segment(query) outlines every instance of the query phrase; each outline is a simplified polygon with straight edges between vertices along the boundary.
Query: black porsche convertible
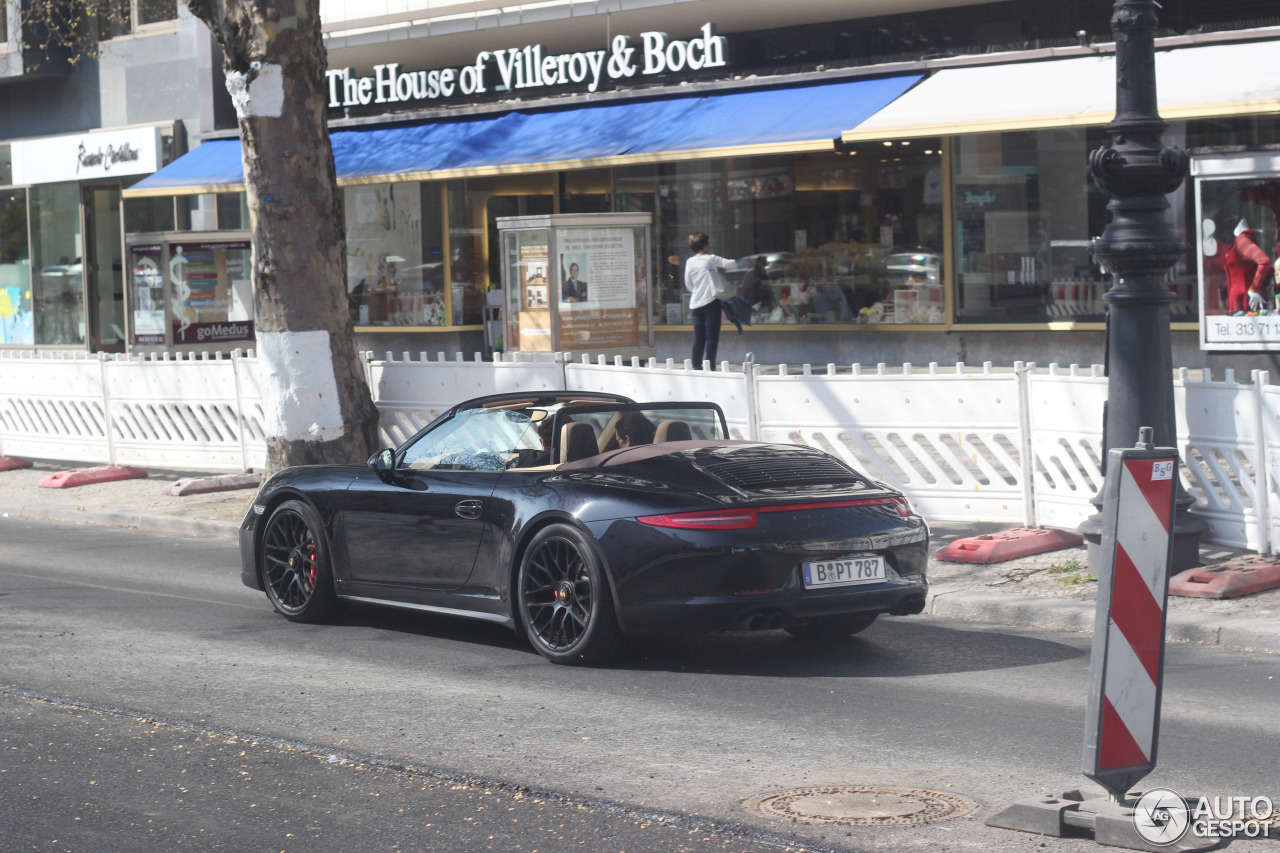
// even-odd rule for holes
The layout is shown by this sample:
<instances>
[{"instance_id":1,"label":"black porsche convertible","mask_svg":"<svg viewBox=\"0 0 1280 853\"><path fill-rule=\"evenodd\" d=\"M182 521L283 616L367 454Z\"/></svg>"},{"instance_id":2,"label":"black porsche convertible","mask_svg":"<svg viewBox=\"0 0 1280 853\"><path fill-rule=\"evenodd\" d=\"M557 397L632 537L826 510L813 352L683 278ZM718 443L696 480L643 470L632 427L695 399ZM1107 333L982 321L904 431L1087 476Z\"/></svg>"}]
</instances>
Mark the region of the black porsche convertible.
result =
<instances>
[{"instance_id":1,"label":"black porsche convertible","mask_svg":"<svg viewBox=\"0 0 1280 853\"><path fill-rule=\"evenodd\" d=\"M265 482L239 530L244 584L265 592L273 607L291 621L325 620L348 600L496 621L525 633L538 652L555 663L588 663L608 657L623 632L781 628L804 640L838 639L868 628L880 614L909 615L924 609L929 528L902 494L851 469L834 456L806 447L730 439L723 411L711 402L640 403L615 395L574 391L490 395L454 406L395 450L381 450L363 467L313 466L286 469Z\"/></svg>"}]
</instances>

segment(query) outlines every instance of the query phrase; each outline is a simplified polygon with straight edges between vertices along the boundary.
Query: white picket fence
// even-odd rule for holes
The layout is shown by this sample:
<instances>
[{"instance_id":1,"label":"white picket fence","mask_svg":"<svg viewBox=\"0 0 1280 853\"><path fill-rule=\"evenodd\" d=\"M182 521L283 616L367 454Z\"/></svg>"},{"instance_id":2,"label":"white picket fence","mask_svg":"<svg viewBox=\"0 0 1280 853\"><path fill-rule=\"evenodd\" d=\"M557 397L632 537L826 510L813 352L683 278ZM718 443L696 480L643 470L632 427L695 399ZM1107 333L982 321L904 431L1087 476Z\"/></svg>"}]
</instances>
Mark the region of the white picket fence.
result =
<instances>
[{"instance_id":1,"label":"white picket fence","mask_svg":"<svg viewBox=\"0 0 1280 853\"><path fill-rule=\"evenodd\" d=\"M1101 423L1108 385L1100 367L964 366L839 367L730 365L695 371L692 364L583 357L578 363L556 355L472 359L364 353L365 371L381 415L382 442L396 446L458 401L491 393L566 389L620 393L639 400L708 400L723 406L732 437L803 444L822 449L906 492L928 518L1073 527L1095 510L1089 501L1101 488ZM202 470L240 470L264 467L266 450L257 360L252 351L194 357L0 354L0 454ZM1228 370L1225 379L1195 378L1184 368L1175 379L1178 441L1184 484L1210 525L1208 541L1267 553L1280 539L1280 391L1263 371L1240 383Z\"/></svg>"}]
</instances>

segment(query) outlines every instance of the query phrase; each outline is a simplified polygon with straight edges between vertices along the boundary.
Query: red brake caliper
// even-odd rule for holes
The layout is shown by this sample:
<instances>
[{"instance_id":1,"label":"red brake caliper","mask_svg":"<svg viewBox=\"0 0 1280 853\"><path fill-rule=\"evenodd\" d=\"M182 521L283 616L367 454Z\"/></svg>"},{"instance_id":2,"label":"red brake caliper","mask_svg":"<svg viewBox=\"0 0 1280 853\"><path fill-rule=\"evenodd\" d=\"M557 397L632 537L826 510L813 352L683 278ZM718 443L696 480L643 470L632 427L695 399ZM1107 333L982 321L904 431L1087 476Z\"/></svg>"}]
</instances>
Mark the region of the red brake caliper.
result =
<instances>
[{"instance_id":1,"label":"red brake caliper","mask_svg":"<svg viewBox=\"0 0 1280 853\"><path fill-rule=\"evenodd\" d=\"M313 543L308 550L307 557L309 566L308 571L307 578L310 584L314 586L316 582L317 572L317 558L316 547Z\"/></svg>"}]
</instances>

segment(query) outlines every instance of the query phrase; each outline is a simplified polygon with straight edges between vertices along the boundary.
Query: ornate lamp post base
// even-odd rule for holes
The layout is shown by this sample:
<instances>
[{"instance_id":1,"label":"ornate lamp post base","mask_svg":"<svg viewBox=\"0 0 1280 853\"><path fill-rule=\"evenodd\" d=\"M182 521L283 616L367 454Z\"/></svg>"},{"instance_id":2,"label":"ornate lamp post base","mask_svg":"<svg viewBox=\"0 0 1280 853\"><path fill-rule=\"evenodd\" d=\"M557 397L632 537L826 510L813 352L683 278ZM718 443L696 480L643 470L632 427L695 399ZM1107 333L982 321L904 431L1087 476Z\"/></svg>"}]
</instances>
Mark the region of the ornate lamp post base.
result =
<instances>
[{"instance_id":1,"label":"ornate lamp post base","mask_svg":"<svg viewBox=\"0 0 1280 853\"><path fill-rule=\"evenodd\" d=\"M1166 272L1188 251L1166 222L1167 194L1181 187L1188 172L1188 157L1182 150L1163 146L1162 136L1167 127L1157 111L1154 42L1157 23L1154 0L1116 0L1112 23L1116 43L1117 114L1106 129L1113 142L1091 153L1089 166L1094 182L1110 195L1111 220L1102 236L1091 245L1093 255L1114 278L1114 285L1103 299L1108 303L1106 368L1109 386L1103 437L1103 464L1111 448L1132 446L1142 426L1153 428L1155 446L1177 447L1168 305L1173 298L1165 282ZM1174 525L1174 571L1199 565L1199 536L1209 528L1206 521L1189 513L1193 500L1179 487ZM1100 541L1102 494L1092 500L1098 511L1078 528L1093 547Z\"/></svg>"}]
</instances>

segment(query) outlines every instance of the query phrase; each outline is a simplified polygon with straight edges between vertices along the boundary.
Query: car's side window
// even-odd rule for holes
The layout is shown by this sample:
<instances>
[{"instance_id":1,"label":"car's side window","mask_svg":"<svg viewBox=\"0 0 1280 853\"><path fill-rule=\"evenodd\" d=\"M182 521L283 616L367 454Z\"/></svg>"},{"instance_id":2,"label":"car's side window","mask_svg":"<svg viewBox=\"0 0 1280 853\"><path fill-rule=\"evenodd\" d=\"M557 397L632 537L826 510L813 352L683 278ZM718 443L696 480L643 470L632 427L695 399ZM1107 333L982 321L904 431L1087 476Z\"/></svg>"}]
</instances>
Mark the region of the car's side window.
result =
<instances>
[{"instance_id":1,"label":"car's side window","mask_svg":"<svg viewBox=\"0 0 1280 853\"><path fill-rule=\"evenodd\" d=\"M499 409L473 409L462 411L413 442L404 452L398 467L420 470L504 471L524 446L541 446L533 422L522 412Z\"/></svg>"}]
</instances>

